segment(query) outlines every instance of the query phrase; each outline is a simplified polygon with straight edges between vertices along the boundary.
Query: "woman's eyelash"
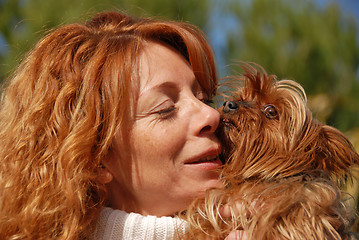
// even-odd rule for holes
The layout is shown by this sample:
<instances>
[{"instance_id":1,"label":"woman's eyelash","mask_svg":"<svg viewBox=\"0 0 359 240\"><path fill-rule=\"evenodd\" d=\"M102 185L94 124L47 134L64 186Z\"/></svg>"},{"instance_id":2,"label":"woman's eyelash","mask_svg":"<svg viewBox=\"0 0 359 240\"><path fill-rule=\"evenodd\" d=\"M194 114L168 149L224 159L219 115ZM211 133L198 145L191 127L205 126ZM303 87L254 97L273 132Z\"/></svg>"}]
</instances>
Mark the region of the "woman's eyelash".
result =
<instances>
[{"instance_id":1,"label":"woman's eyelash","mask_svg":"<svg viewBox=\"0 0 359 240\"><path fill-rule=\"evenodd\" d=\"M167 114L175 110L176 108L173 106L170 107L162 110L157 111L156 113L161 115L162 114Z\"/></svg>"},{"instance_id":2,"label":"woman's eyelash","mask_svg":"<svg viewBox=\"0 0 359 240\"><path fill-rule=\"evenodd\" d=\"M175 106L171 106L171 107L161 110L157 111L156 113L159 117L162 120L166 120L174 118L176 116L177 108Z\"/></svg>"},{"instance_id":3,"label":"woman's eyelash","mask_svg":"<svg viewBox=\"0 0 359 240\"><path fill-rule=\"evenodd\" d=\"M177 110L176 106L172 106L161 110L156 111L155 113L159 115L159 116L163 118L167 118L173 116ZM215 102L211 99L201 99L202 102L208 105L210 105L214 103Z\"/></svg>"}]
</instances>

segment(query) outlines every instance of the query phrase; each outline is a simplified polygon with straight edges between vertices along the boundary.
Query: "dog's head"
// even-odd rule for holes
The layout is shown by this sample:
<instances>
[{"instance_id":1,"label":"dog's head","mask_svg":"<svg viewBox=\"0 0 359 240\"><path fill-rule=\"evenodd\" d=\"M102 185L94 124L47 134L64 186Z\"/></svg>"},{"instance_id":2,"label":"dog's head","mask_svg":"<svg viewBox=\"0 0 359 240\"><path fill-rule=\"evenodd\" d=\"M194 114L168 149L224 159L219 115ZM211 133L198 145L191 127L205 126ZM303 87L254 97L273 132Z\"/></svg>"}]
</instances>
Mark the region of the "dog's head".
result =
<instances>
[{"instance_id":1,"label":"dog's head","mask_svg":"<svg viewBox=\"0 0 359 240\"><path fill-rule=\"evenodd\" d=\"M240 87L236 86L229 98L220 110L222 120L218 132L224 148L224 159L229 160L224 170L227 179L252 179L267 180L275 178L283 178L299 174L308 173L328 174L342 179L346 177L351 166L359 163L359 157L346 137L339 131L314 119L306 104L306 95L304 89L296 82L289 80L277 81L276 76L267 74L261 67L247 64L243 64L243 75L237 78L243 83Z\"/></svg>"}]
</instances>

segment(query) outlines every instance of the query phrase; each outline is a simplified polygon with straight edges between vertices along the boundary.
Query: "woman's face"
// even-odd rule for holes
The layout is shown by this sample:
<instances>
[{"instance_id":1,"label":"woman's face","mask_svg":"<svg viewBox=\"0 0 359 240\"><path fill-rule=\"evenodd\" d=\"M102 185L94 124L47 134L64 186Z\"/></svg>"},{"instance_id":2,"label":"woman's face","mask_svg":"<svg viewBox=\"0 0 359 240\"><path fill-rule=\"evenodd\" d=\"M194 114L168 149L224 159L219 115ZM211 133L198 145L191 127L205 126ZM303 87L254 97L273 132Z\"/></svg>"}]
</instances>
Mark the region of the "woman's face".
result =
<instances>
[{"instance_id":1,"label":"woman's face","mask_svg":"<svg viewBox=\"0 0 359 240\"><path fill-rule=\"evenodd\" d=\"M128 211L133 211L146 215L153 215L160 216L171 215L186 208L195 197L203 196L204 191L210 188L221 186L217 170L221 165L218 155L221 150L219 142L214 134L219 122L219 113L206 104L208 97L201 88L190 66L181 55L169 47L156 43L149 43L140 57L140 89L136 109L136 119L130 134L129 141L131 148L131 158L122 159L121 154L115 154L111 157L106 166L114 178L109 184L110 200L112 207ZM124 170L128 175L126 179L120 174L123 170L118 161L131 161ZM124 193L122 181L131 181L129 190L130 194ZM135 203L133 207L126 205L126 201Z\"/></svg>"}]
</instances>

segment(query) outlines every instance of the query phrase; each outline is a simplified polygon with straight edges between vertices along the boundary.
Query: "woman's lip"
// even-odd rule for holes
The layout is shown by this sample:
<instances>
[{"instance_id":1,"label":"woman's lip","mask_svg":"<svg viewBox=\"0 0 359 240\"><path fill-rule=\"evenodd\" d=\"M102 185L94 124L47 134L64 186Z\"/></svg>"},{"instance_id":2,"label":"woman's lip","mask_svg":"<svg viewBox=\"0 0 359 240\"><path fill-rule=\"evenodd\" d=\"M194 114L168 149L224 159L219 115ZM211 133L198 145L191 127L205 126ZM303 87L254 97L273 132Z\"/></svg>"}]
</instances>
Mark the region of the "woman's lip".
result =
<instances>
[{"instance_id":1,"label":"woman's lip","mask_svg":"<svg viewBox=\"0 0 359 240\"><path fill-rule=\"evenodd\" d=\"M197 164L209 162L213 162L217 160L218 156L219 155L212 155L214 156L210 156L204 157L194 161L188 162L185 164Z\"/></svg>"},{"instance_id":2,"label":"woman's lip","mask_svg":"<svg viewBox=\"0 0 359 240\"><path fill-rule=\"evenodd\" d=\"M185 164L186 166L191 167L195 169L208 170L214 170L220 168L223 164L221 160L219 159L218 154L213 160L207 161L197 160L199 161L190 162Z\"/></svg>"},{"instance_id":3,"label":"woman's lip","mask_svg":"<svg viewBox=\"0 0 359 240\"><path fill-rule=\"evenodd\" d=\"M195 164L208 163L215 162L219 159L218 157L221 152L221 150L220 148L217 148L207 151L204 153L185 162L185 164Z\"/></svg>"}]
</instances>

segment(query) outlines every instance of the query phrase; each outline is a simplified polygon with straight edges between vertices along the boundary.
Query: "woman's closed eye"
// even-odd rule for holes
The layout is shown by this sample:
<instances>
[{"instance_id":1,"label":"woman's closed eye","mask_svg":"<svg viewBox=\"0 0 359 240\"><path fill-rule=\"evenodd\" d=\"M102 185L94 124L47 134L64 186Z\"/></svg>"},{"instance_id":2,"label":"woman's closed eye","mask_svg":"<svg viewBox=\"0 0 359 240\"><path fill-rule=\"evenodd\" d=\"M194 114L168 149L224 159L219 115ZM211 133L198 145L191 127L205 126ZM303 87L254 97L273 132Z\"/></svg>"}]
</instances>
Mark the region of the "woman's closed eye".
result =
<instances>
[{"instance_id":1,"label":"woman's closed eye","mask_svg":"<svg viewBox=\"0 0 359 240\"><path fill-rule=\"evenodd\" d=\"M172 107L169 107L165 109L160 110L156 112L157 115L160 120L166 120L173 119L175 116L177 112L177 108L174 106L170 106Z\"/></svg>"},{"instance_id":2,"label":"woman's closed eye","mask_svg":"<svg viewBox=\"0 0 359 240\"><path fill-rule=\"evenodd\" d=\"M156 112L154 112L160 115L163 115L168 114L176 110L176 107L174 106L170 106L172 107L164 108L166 109L159 110Z\"/></svg>"},{"instance_id":3,"label":"woman's closed eye","mask_svg":"<svg viewBox=\"0 0 359 240\"><path fill-rule=\"evenodd\" d=\"M177 108L172 100L168 100L164 102L155 107L151 112L154 114L157 114L160 118L165 119L174 116L174 115L177 111Z\"/></svg>"}]
</instances>

